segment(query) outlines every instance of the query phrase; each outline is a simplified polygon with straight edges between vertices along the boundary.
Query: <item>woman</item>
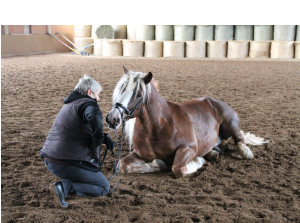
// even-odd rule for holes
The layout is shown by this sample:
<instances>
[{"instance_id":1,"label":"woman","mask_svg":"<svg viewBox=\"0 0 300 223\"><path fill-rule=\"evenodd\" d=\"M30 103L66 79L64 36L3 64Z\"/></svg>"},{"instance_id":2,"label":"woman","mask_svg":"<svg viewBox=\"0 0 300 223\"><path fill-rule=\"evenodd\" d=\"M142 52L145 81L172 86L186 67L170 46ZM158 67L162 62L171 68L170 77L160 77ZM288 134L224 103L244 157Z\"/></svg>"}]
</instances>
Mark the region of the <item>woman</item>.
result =
<instances>
[{"instance_id":1,"label":"woman","mask_svg":"<svg viewBox=\"0 0 300 223\"><path fill-rule=\"evenodd\" d=\"M56 204L62 207L68 207L68 203L64 200L69 194L76 193L80 196L102 196L109 192L110 186L107 180L101 172L100 159L100 148L103 143L111 150L113 150L114 144L108 134L103 133L103 129L102 114L98 104L100 93L102 89L101 85L91 77L85 75L79 81L74 90L69 96L64 99L64 105L58 114L53 124L52 128L39 155L44 158L45 163L50 172L63 180L61 180L50 185L50 189L54 196Z\"/></svg>"}]
</instances>

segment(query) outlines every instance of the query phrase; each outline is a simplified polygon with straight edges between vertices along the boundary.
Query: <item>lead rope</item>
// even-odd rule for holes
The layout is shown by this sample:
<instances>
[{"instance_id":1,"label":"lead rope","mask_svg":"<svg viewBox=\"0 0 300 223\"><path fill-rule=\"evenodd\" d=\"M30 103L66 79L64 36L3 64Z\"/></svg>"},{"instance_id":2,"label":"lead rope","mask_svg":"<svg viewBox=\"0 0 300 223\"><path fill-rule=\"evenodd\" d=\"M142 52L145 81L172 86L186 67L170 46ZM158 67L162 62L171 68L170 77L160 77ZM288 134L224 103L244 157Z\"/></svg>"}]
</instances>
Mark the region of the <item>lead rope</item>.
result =
<instances>
[{"instance_id":1,"label":"lead rope","mask_svg":"<svg viewBox=\"0 0 300 223\"><path fill-rule=\"evenodd\" d=\"M115 166L116 162L115 155L113 151L112 151L114 158L114 163L113 172L112 176L108 178L108 181L110 181L117 171L118 174L115 186L114 187L108 194L112 193L116 188L118 183L120 171L119 170L119 166L121 158L121 155L123 143L123 139L124 129L127 119L128 118L132 117L133 113L137 110L138 106L142 103L142 99L140 99L140 100L136 105L131 111L131 112L123 105L119 103L116 103L114 106L115 109L116 107L119 111L121 115L122 123L123 126L122 127L121 149L120 150L119 146L115 130L114 128L115 141L116 140L119 155L117 167L116 164ZM128 116L124 117L123 113L125 110ZM119 107L123 108L123 112L122 112ZM106 120L108 116L109 115L107 115ZM141 110L140 113L142 110L141 108Z\"/></svg>"},{"instance_id":2,"label":"lead rope","mask_svg":"<svg viewBox=\"0 0 300 223\"><path fill-rule=\"evenodd\" d=\"M120 150L119 146L115 130L114 128L114 133L117 146L118 150L119 157L118 158L118 163L116 167L115 163L116 165L116 160L114 157L114 166L113 175L107 179L109 180L107 181L110 181L117 171L117 179L114 187L113 188L108 194L112 193L116 188L118 183L120 173L119 168L120 161L121 157L122 148L123 144L123 136L125 124L125 122L123 122L122 131L121 145L121 149Z\"/></svg>"}]
</instances>

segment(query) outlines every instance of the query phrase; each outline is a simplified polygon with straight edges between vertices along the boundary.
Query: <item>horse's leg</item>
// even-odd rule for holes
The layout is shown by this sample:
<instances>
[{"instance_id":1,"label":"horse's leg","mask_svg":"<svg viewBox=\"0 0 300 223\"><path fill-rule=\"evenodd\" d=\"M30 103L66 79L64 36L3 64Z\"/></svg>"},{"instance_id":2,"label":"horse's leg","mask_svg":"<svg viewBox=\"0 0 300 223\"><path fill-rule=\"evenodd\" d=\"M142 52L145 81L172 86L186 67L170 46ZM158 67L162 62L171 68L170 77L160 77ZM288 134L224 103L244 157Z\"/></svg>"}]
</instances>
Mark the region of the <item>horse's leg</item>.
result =
<instances>
[{"instance_id":1,"label":"horse's leg","mask_svg":"<svg viewBox=\"0 0 300 223\"><path fill-rule=\"evenodd\" d=\"M234 140L236 147L236 148L240 154L244 159L253 159L254 157L253 153L252 152L248 146L247 147L244 139L240 131L240 128L238 127L235 128L231 128L230 131Z\"/></svg>"},{"instance_id":2,"label":"horse's leg","mask_svg":"<svg viewBox=\"0 0 300 223\"><path fill-rule=\"evenodd\" d=\"M244 159L253 159L254 157L253 153L252 152L248 146L246 146L246 144L242 142L238 142L236 145L236 147L240 154Z\"/></svg>"},{"instance_id":3,"label":"horse's leg","mask_svg":"<svg viewBox=\"0 0 300 223\"><path fill-rule=\"evenodd\" d=\"M191 147L187 146L179 148L176 152L175 157L172 168L172 170L176 178L184 177L185 175L190 174L195 172L200 168L201 168L203 164L206 161L201 157L196 157L196 153Z\"/></svg>"},{"instance_id":4,"label":"horse's leg","mask_svg":"<svg viewBox=\"0 0 300 223\"><path fill-rule=\"evenodd\" d=\"M252 152L248 146L246 146L246 144L242 134L240 130L240 126L238 117L235 112L233 114L232 112L232 117L226 117L225 121L221 124L222 128L223 134L227 136L228 139L230 135L232 137L236 146L236 148L240 154L244 159L250 159L254 158L254 156Z\"/></svg>"},{"instance_id":5,"label":"horse's leg","mask_svg":"<svg viewBox=\"0 0 300 223\"><path fill-rule=\"evenodd\" d=\"M123 173L139 173L154 172L158 172L166 170L167 168L166 164L161 160L159 159L154 159L152 162L148 163L147 163L143 160L133 151L127 156L123 158L120 162L120 171Z\"/></svg>"},{"instance_id":6,"label":"horse's leg","mask_svg":"<svg viewBox=\"0 0 300 223\"><path fill-rule=\"evenodd\" d=\"M228 140L224 142L219 145L218 144L218 148L222 151L223 151L223 154L220 155L224 155L228 150L229 152L230 148L228 145L229 143L229 140ZM233 142L232 136L230 139L232 139ZM230 143L233 144L234 144L234 142Z\"/></svg>"}]
</instances>

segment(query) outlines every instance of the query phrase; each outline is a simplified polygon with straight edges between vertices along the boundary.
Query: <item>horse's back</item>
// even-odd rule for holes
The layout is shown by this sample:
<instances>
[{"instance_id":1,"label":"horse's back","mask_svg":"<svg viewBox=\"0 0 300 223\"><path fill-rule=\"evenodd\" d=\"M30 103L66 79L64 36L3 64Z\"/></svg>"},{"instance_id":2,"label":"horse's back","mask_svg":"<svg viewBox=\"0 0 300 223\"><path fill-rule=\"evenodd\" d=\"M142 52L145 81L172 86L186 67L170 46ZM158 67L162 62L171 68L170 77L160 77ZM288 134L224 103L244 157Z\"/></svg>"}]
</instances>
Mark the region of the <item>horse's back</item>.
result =
<instances>
[{"instance_id":1,"label":"horse's back","mask_svg":"<svg viewBox=\"0 0 300 223\"><path fill-rule=\"evenodd\" d=\"M200 98L186 102L187 104L192 103L196 103L200 106L204 107L209 110L213 110L214 111L216 116L221 119L220 122L222 122L225 117L231 117L235 119L238 118L237 113L233 110L234 109L225 102L212 97L202 97Z\"/></svg>"},{"instance_id":2,"label":"horse's back","mask_svg":"<svg viewBox=\"0 0 300 223\"><path fill-rule=\"evenodd\" d=\"M177 104L169 102L168 102L172 116L179 116L176 118L184 120L187 122L186 118L188 117L189 121L195 124L195 122L208 122L213 123L216 118L216 116L215 118L216 112L214 108L209 101L209 97L204 97L196 99Z\"/></svg>"},{"instance_id":3,"label":"horse's back","mask_svg":"<svg viewBox=\"0 0 300 223\"><path fill-rule=\"evenodd\" d=\"M192 112L196 112L196 115L200 113L203 118L207 118L207 115L213 116L219 123L220 115L221 114L226 110L228 110L229 105L228 105L224 102L211 97L202 97L200 98L195 99L185 102L181 103L181 106L185 109Z\"/></svg>"}]
</instances>

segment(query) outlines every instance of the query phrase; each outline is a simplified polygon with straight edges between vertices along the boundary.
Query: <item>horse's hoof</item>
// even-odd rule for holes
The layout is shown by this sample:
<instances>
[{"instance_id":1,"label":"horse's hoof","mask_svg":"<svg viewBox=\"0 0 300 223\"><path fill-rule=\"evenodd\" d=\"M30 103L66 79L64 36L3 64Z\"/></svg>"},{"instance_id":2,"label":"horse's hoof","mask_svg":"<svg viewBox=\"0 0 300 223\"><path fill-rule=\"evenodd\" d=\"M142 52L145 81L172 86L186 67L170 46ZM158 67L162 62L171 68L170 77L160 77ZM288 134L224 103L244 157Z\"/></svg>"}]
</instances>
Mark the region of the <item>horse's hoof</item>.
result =
<instances>
[{"instance_id":1,"label":"horse's hoof","mask_svg":"<svg viewBox=\"0 0 300 223\"><path fill-rule=\"evenodd\" d=\"M174 173L174 174L176 178L176 179L181 178L183 178L185 176L181 173Z\"/></svg>"},{"instance_id":2,"label":"horse's hoof","mask_svg":"<svg viewBox=\"0 0 300 223\"><path fill-rule=\"evenodd\" d=\"M252 152L248 146L245 146L247 145L240 142L238 143L237 143L236 147L240 154L244 159L253 159L254 157L253 153Z\"/></svg>"},{"instance_id":3,"label":"horse's hoof","mask_svg":"<svg viewBox=\"0 0 300 223\"><path fill-rule=\"evenodd\" d=\"M220 148L218 146L214 146L213 150L217 151L220 155L224 155L224 151Z\"/></svg>"},{"instance_id":4,"label":"horse's hoof","mask_svg":"<svg viewBox=\"0 0 300 223\"><path fill-rule=\"evenodd\" d=\"M219 152L213 150L211 151L205 155L205 158L211 161L218 160L219 158Z\"/></svg>"}]
</instances>

